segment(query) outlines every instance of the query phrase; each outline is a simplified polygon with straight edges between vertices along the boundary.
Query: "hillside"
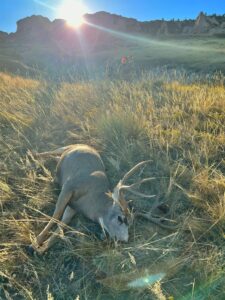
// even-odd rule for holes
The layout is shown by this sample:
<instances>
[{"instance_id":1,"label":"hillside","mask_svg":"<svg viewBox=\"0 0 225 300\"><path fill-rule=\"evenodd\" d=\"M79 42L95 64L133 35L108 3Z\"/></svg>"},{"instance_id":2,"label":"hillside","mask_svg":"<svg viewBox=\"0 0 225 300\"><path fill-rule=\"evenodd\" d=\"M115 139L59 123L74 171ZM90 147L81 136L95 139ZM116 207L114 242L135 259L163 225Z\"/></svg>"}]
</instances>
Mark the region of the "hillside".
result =
<instances>
[{"instance_id":1,"label":"hillside","mask_svg":"<svg viewBox=\"0 0 225 300\"><path fill-rule=\"evenodd\" d=\"M146 22L140 22L134 19L124 17L103 12L85 15L86 23L78 30L69 28L64 20L55 20L51 22L48 18L40 16L31 16L17 22L17 32L8 34L0 31L0 70L32 75L35 68L42 72L67 72L71 69L88 69L95 73L104 68L106 64L113 65L120 60L121 55L131 56L135 67L142 69L148 69L153 66L166 66L171 67L178 66L193 70L206 72L220 71L224 72L225 68L225 16L210 16L200 13L196 20L172 21L159 20Z\"/></svg>"}]
</instances>

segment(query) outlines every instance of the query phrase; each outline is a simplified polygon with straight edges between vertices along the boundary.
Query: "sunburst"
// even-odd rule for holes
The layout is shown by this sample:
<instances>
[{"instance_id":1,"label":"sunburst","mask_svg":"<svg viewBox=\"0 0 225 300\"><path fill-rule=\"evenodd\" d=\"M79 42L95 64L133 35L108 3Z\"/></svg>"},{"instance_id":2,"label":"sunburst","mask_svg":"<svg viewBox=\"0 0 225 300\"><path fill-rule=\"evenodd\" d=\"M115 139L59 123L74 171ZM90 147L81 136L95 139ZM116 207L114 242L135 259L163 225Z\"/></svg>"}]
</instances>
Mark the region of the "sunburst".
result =
<instances>
[{"instance_id":1,"label":"sunburst","mask_svg":"<svg viewBox=\"0 0 225 300\"><path fill-rule=\"evenodd\" d=\"M80 26L84 23L84 14L87 13L87 9L83 2L80 0L64 0L61 5L57 8L57 17L63 19L65 19L68 25L72 27L76 28Z\"/></svg>"}]
</instances>

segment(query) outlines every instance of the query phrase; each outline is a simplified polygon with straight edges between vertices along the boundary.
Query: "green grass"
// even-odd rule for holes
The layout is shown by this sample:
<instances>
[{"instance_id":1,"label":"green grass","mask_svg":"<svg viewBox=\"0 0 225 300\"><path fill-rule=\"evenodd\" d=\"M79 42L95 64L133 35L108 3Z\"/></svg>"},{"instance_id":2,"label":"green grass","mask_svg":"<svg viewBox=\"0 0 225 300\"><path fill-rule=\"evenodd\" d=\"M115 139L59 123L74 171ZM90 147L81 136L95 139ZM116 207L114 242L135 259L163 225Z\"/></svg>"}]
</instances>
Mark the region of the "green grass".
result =
<instances>
[{"instance_id":1,"label":"green grass","mask_svg":"<svg viewBox=\"0 0 225 300\"><path fill-rule=\"evenodd\" d=\"M25 41L11 42L6 42L0 46L0 69L3 70L27 76L38 77L41 73L43 77L48 79L50 75L54 79L67 76L67 81L69 77L67 74L76 72L76 76L95 79L103 77L106 64L109 72L113 78L120 67L120 57L125 55L130 57L129 61L133 64L133 72L137 72L137 70L148 70L157 67L167 66L167 68L183 68L191 72L210 73L217 71L225 72L225 39L216 37L202 36L170 36L162 38L154 38L148 35L144 36L113 32L111 37L118 38L109 44L103 41L94 49L89 45L83 49L82 53L78 50L74 50L70 53L64 46L53 43L23 42Z\"/></svg>"},{"instance_id":2,"label":"green grass","mask_svg":"<svg viewBox=\"0 0 225 300\"><path fill-rule=\"evenodd\" d=\"M220 75L201 77L193 74L187 75L181 72L168 72L148 73L130 81L124 80L123 70L118 70L118 78L88 81L60 82L56 83L42 79L34 80L0 73L0 97L1 101L0 122L0 167L0 207L1 211L0 230L0 298L5 299L186 299L223 299L225 295L225 251L224 247L225 229L225 162L224 158L225 132L225 99L224 77ZM72 226L43 257L29 256L26 251L26 247L41 230L53 211L58 192L53 183L55 165L53 161L34 161L27 151L45 151L73 143L85 143L96 147L100 152L107 169L107 174L113 187L125 172L137 162L147 158L152 160L151 166L145 168L144 175L157 178L143 187L145 192L157 195L157 199L165 201L171 209L171 217L178 222L179 228L173 232L162 229L147 221L138 219L131 227L129 243L115 245L109 241L102 241L89 229L95 225L78 215L73 221ZM141 277L146 277L158 273L167 274L161 281L141 289L130 288L128 283ZM135 197L131 203L138 210L150 210L155 199L148 200ZM72 233L74 229L84 233L83 235Z\"/></svg>"}]
</instances>

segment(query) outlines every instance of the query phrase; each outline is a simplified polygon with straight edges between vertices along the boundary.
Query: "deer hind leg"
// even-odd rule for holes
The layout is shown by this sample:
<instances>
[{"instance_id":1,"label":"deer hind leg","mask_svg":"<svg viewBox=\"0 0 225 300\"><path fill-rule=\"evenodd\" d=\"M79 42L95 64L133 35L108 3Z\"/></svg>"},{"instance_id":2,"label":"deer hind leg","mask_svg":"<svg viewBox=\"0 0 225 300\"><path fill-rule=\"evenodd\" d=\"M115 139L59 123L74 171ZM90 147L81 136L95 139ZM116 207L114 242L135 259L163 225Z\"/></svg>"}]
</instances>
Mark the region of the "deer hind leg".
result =
<instances>
[{"instance_id":1,"label":"deer hind leg","mask_svg":"<svg viewBox=\"0 0 225 300\"><path fill-rule=\"evenodd\" d=\"M60 225L58 225L58 227L48 239L44 242L42 246L36 249L39 254L43 254L46 251L51 247L52 247L54 243L55 243L59 233L60 233L61 229ZM69 206L67 206L64 212L62 217L61 222L65 224L69 224L72 219L76 213L76 211L72 208Z\"/></svg>"},{"instance_id":2,"label":"deer hind leg","mask_svg":"<svg viewBox=\"0 0 225 300\"><path fill-rule=\"evenodd\" d=\"M36 240L37 246L40 246L46 239L49 233L49 231L56 222L56 221L60 219L63 214L66 207L72 195L72 191L68 191L68 190L65 185L61 191L56 204L55 210L51 219L44 229L42 231L37 237Z\"/></svg>"},{"instance_id":3,"label":"deer hind leg","mask_svg":"<svg viewBox=\"0 0 225 300\"><path fill-rule=\"evenodd\" d=\"M56 158L57 160L58 158L56 157L59 157L67 150L72 146L70 144L69 146L61 147L55 150L51 151L44 152L40 153L32 153L34 157L50 157L52 156Z\"/></svg>"}]
</instances>

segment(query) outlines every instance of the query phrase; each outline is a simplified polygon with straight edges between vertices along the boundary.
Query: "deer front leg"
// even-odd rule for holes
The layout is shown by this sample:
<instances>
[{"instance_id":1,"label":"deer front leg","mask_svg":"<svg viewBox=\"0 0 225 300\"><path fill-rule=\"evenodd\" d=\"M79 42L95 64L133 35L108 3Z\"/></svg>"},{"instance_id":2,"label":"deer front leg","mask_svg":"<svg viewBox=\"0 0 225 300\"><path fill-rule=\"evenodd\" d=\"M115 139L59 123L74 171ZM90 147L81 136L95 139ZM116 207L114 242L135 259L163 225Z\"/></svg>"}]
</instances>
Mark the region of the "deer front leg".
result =
<instances>
[{"instance_id":1,"label":"deer front leg","mask_svg":"<svg viewBox=\"0 0 225 300\"><path fill-rule=\"evenodd\" d=\"M48 224L46 226L41 233L37 236L36 240L37 246L40 246L46 239L48 235L49 231L55 223L55 220L59 220L63 213L72 195L72 192L67 190L66 186L64 187L63 187L56 204L56 207L52 217Z\"/></svg>"},{"instance_id":2,"label":"deer front leg","mask_svg":"<svg viewBox=\"0 0 225 300\"><path fill-rule=\"evenodd\" d=\"M51 247L52 247L55 242L60 231L61 229L59 224L58 227L46 241L40 247L35 249L39 254L43 254L45 252ZM76 211L72 208L69 206L67 206L63 214L63 216L61 220L61 222L65 224L69 224L72 219L76 213Z\"/></svg>"}]
</instances>

